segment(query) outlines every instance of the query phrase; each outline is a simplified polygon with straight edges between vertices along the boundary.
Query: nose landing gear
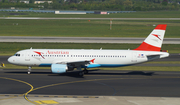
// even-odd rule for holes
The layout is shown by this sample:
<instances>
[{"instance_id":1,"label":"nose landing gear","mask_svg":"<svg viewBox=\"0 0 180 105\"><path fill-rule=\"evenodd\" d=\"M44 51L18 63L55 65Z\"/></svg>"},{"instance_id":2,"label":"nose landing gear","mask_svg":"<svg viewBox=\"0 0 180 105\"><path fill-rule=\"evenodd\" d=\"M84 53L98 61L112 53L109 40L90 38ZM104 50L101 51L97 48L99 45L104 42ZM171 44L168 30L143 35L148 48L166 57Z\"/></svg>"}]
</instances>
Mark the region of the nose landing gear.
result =
<instances>
[{"instance_id":1,"label":"nose landing gear","mask_svg":"<svg viewBox=\"0 0 180 105\"><path fill-rule=\"evenodd\" d=\"M29 66L28 69L28 74L29 76L31 72L31 68L33 67Z\"/></svg>"}]
</instances>

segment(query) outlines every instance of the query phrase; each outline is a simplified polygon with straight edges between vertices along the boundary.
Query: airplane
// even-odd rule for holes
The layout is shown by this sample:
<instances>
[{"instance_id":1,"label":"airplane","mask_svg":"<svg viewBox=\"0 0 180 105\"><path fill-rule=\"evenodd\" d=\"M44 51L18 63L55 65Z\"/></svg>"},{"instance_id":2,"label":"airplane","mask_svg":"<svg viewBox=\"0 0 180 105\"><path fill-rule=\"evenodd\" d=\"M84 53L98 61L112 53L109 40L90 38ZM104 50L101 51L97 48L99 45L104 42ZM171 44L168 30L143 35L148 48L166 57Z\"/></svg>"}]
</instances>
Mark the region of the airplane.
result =
<instances>
[{"instance_id":1,"label":"airplane","mask_svg":"<svg viewBox=\"0 0 180 105\"><path fill-rule=\"evenodd\" d=\"M79 70L79 75L82 76L88 72L87 68L112 67L117 67L128 66L150 61L161 58L164 58L169 56L169 52L162 52L161 49L162 44L165 33L166 28L167 24L160 24L156 26L156 27L148 36L142 43L138 48L131 50L119 50L89 49L88 50L82 49L32 49L32 48L24 50L19 51L12 56L8 58L8 62L15 65L27 66L28 68L28 74L32 73L31 72L31 67L37 66L42 67L51 67L52 74L53 73L59 73L57 74L65 73L71 71L75 69ZM84 68L84 70L81 69Z\"/></svg>"}]
</instances>

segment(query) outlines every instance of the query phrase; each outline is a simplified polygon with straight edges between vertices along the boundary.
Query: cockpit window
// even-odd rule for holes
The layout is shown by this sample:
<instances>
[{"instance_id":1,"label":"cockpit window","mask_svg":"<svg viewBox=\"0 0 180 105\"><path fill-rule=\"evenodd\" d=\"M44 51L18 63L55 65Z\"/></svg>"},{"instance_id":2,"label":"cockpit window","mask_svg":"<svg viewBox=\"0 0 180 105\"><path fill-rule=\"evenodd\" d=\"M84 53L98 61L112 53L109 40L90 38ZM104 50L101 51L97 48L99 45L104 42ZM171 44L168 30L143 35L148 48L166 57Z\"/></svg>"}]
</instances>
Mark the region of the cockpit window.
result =
<instances>
[{"instance_id":1,"label":"cockpit window","mask_svg":"<svg viewBox=\"0 0 180 105\"><path fill-rule=\"evenodd\" d=\"M13 56L20 56L20 54L16 54Z\"/></svg>"}]
</instances>

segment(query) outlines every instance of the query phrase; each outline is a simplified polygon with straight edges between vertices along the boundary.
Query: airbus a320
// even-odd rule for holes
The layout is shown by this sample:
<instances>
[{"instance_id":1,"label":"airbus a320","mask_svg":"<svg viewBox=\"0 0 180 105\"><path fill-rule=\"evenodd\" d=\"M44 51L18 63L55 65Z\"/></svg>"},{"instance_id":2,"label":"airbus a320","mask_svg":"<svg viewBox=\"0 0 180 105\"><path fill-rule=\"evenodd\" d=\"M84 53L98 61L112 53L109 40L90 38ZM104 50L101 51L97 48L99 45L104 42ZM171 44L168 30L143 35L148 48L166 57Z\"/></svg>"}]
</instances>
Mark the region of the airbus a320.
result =
<instances>
[{"instance_id":1,"label":"airbus a320","mask_svg":"<svg viewBox=\"0 0 180 105\"><path fill-rule=\"evenodd\" d=\"M160 52L167 24L159 24L161 25L157 25L155 29L151 32L141 45L137 48L132 50L106 50L102 49L96 50L98 49L90 50L92 49L87 50L83 49L31 49L33 48L19 51L12 56L8 58L8 62L12 63L12 64L24 66L28 66L28 74L32 73L31 72L31 67L35 66L44 67L51 67L52 74L53 73L65 73L69 71L73 71L75 68L80 71L79 72L79 76L83 76L84 73L88 73L88 72L87 68L108 67L117 67L128 66L153 60L161 58L164 58L169 56L169 52ZM84 68L84 70L81 69Z\"/></svg>"}]
</instances>

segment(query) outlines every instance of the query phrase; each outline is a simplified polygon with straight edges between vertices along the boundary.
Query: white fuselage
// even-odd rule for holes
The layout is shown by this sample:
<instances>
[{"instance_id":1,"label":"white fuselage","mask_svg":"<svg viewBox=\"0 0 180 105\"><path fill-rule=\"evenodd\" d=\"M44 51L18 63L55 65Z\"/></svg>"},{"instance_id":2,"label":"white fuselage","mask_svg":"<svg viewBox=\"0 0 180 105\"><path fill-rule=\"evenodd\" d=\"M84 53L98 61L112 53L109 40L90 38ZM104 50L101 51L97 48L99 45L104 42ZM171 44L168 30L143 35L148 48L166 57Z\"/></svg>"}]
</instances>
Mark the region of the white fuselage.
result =
<instances>
[{"instance_id":1,"label":"white fuselage","mask_svg":"<svg viewBox=\"0 0 180 105\"><path fill-rule=\"evenodd\" d=\"M67 63L71 62L88 61L93 59L93 61L89 64L82 66L86 68L101 67L115 67L126 66L144 62L160 58L168 57L169 55L169 53L165 52L145 51L125 50L86 50L82 49L78 50L60 49L28 49L26 50L22 50L18 52L13 56L12 56L7 60L11 63L16 65L31 66L40 66L45 67L49 66L49 68L52 64L59 63Z\"/></svg>"}]
</instances>

